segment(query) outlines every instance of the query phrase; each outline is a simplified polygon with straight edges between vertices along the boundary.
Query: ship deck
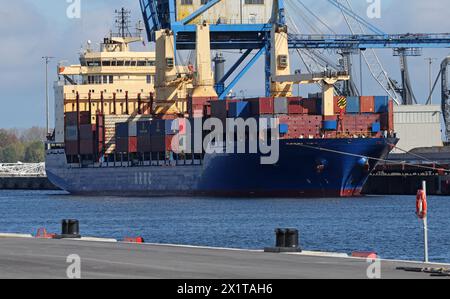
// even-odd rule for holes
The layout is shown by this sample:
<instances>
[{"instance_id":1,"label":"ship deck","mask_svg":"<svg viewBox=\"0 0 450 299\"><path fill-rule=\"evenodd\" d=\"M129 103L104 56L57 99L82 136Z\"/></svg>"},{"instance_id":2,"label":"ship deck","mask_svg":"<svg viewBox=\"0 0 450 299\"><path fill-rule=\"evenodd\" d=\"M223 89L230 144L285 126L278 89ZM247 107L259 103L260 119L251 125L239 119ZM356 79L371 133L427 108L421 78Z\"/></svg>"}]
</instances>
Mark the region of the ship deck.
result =
<instances>
[{"instance_id":1,"label":"ship deck","mask_svg":"<svg viewBox=\"0 0 450 299\"><path fill-rule=\"evenodd\" d=\"M6 237L0 239L0 278L66 278L66 270L69 265L66 261L68 255L75 254L79 255L81 259L81 278L123 278L127 279L136 278L201 279L272 279L276 278L295 279L332 279L337 278L362 279L367 278L367 270L369 265L365 259L346 258L338 256L308 253L298 254L285 254L265 253L261 251L254 251L148 244L134 244L103 242L93 242L69 240L49 240L29 238L16 238ZM396 270L397 267L425 267L425 264L391 261L381 261L381 277L385 279L406 279L431 278L430 274L407 272ZM434 265L438 268L449 267L444 265Z\"/></svg>"}]
</instances>

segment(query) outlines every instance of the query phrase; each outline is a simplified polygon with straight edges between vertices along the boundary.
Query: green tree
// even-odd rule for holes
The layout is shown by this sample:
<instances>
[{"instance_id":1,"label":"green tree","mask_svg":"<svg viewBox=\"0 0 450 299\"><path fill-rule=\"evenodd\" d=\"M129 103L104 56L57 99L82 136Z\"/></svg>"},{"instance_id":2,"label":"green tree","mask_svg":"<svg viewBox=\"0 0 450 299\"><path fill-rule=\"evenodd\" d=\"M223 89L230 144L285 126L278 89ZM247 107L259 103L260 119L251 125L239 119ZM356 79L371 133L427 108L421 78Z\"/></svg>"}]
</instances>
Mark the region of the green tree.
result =
<instances>
[{"instance_id":1,"label":"green tree","mask_svg":"<svg viewBox=\"0 0 450 299\"><path fill-rule=\"evenodd\" d=\"M7 163L14 163L23 161L24 158L25 148L23 144L17 142L17 143L10 144L6 146L1 149L2 152L0 156L2 160L0 162Z\"/></svg>"},{"instance_id":2,"label":"green tree","mask_svg":"<svg viewBox=\"0 0 450 299\"><path fill-rule=\"evenodd\" d=\"M36 163L43 162L45 159L45 148L43 143L39 141L35 141L35 142L30 143L26 146L24 156L24 162L29 163Z\"/></svg>"}]
</instances>

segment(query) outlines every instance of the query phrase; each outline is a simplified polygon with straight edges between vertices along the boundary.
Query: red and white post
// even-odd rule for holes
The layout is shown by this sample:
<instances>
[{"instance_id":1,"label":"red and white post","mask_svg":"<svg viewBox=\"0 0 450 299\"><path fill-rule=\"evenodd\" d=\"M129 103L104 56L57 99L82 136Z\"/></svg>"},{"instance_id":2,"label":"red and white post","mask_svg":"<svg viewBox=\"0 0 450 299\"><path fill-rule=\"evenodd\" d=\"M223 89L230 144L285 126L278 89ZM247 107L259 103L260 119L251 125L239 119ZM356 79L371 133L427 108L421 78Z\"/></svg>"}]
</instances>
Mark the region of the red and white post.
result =
<instances>
[{"instance_id":1,"label":"red and white post","mask_svg":"<svg viewBox=\"0 0 450 299\"><path fill-rule=\"evenodd\" d=\"M423 221L424 235L424 262L427 263L429 262L428 247L428 235L427 214L428 210L427 203L427 196L426 181L422 181L422 189L418 190L416 204L416 213L419 218Z\"/></svg>"}]
</instances>

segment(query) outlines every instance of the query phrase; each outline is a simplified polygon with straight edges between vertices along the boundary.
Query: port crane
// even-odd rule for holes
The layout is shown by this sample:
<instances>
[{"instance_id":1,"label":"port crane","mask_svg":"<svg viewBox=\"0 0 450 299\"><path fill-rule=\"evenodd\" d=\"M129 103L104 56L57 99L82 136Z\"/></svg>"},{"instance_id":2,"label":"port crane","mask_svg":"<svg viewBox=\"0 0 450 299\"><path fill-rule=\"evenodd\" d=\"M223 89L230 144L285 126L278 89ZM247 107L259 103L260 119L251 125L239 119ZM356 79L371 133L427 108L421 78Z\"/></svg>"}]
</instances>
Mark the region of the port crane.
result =
<instances>
[{"instance_id":1,"label":"port crane","mask_svg":"<svg viewBox=\"0 0 450 299\"><path fill-rule=\"evenodd\" d=\"M286 26L286 9L284 0L273 0L274 14L271 22L258 22L258 20L244 20L241 14L241 19L230 23L225 16L210 23L211 50L239 50L243 51L241 56L226 72L216 86L219 98L224 99L232 89L256 62L261 56L265 55L265 92L267 96L271 94L270 86L272 77L270 64L271 58L271 32L273 28ZM403 59L410 49L415 50L425 48L450 48L450 33L387 34L354 13L350 8L335 0L327 0L331 5L340 9L352 20L371 31L371 34L288 34L288 45L290 49L309 49L350 50L365 51L369 49L383 49L390 48L396 50ZM190 4L194 1L176 0L139 0L149 41L155 41L155 33L162 29L167 29L174 33L174 51L181 50L195 50L196 28L194 23L201 19L204 14L224 0L201 1L202 5L181 18L176 14L180 8L176 3ZM407 92L404 86L408 86L408 78L404 75L403 82L403 87L396 89ZM406 63L402 71L407 74ZM386 83L386 78L379 80ZM394 85L390 80L387 85ZM389 92L389 87L384 89Z\"/></svg>"}]
</instances>

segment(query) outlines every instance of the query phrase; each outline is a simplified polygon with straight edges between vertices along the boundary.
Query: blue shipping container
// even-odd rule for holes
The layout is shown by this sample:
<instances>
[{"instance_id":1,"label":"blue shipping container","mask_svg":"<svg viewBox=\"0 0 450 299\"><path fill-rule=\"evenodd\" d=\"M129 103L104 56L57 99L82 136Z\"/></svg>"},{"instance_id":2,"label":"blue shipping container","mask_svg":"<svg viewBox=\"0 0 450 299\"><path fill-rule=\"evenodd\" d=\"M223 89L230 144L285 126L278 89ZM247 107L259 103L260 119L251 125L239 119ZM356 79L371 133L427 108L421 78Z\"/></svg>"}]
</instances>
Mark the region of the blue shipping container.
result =
<instances>
[{"instance_id":1,"label":"blue shipping container","mask_svg":"<svg viewBox=\"0 0 450 299\"><path fill-rule=\"evenodd\" d=\"M376 122L372 124L372 131L373 133L377 133L381 131L381 124L378 122Z\"/></svg>"},{"instance_id":2,"label":"blue shipping container","mask_svg":"<svg viewBox=\"0 0 450 299\"><path fill-rule=\"evenodd\" d=\"M228 116L231 118L246 118L251 116L250 107L250 103L248 102L231 102L230 104L229 102L229 107Z\"/></svg>"},{"instance_id":3,"label":"blue shipping container","mask_svg":"<svg viewBox=\"0 0 450 299\"><path fill-rule=\"evenodd\" d=\"M149 121L138 121L137 124L137 133L138 137L150 136L150 126L151 122Z\"/></svg>"},{"instance_id":4,"label":"blue shipping container","mask_svg":"<svg viewBox=\"0 0 450 299\"><path fill-rule=\"evenodd\" d=\"M129 133L129 130L128 123L116 123L116 136L119 137L128 137Z\"/></svg>"},{"instance_id":5,"label":"blue shipping container","mask_svg":"<svg viewBox=\"0 0 450 299\"><path fill-rule=\"evenodd\" d=\"M333 121L335 120L331 121L324 121L323 124L323 129L328 131L332 131L337 130L337 121Z\"/></svg>"},{"instance_id":6,"label":"blue shipping container","mask_svg":"<svg viewBox=\"0 0 450 299\"><path fill-rule=\"evenodd\" d=\"M375 113L383 113L388 112L389 101L389 97L387 96L376 96L374 102L375 100Z\"/></svg>"},{"instance_id":7,"label":"blue shipping container","mask_svg":"<svg viewBox=\"0 0 450 299\"><path fill-rule=\"evenodd\" d=\"M280 124L279 127L279 133L282 134L287 134L289 129L289 128L288 124Z\"/></svg>"},{"instance_id":8,"label":"blue shipping container","mask_svg":"<svg viewBox=\"0 0 450 299\"><path fill-rule=\"evenodd\" d=\"M360 104L359 97L347 97L347 103L346 112L349 113L359 113L360 111Z\"/></svg>"},{"instance_id":9,"label":"blue shipping container","mask_svg":"<svg viewBox=\"0 0 450 299\"><path fill-rule=\"evenodd\" d=\"M150 135L153 136L161 136L165 135L166 129L166 120L156 119L157 120L152 120L150 126Z\"/></svg>"}]
</instances>

